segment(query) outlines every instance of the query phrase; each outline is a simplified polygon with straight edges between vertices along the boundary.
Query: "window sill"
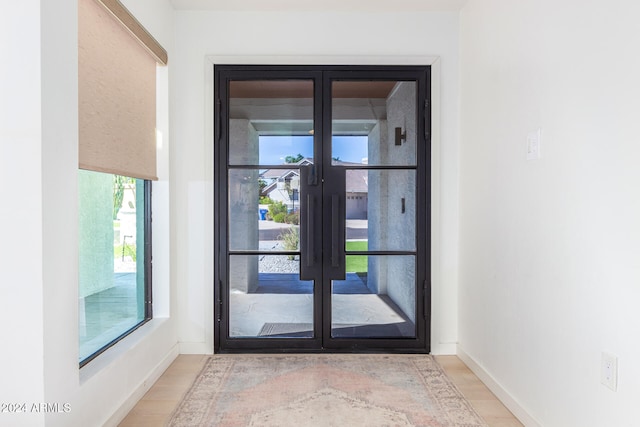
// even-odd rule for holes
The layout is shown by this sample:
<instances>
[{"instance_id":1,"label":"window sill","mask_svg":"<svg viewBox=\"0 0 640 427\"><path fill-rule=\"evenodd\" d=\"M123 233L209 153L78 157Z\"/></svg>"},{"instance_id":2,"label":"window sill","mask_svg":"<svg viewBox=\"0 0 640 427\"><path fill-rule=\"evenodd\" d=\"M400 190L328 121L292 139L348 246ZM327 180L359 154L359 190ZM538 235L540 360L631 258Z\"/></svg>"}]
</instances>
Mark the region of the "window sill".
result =
<instances>
[{"instance_id":1,"label":"window sill","mask_svg":"<svg viewBox=\"0 0 640 427\"><path fill-rule=\"evenodd\" d=\"M95 358L83 367L79 369L79 383L82 385L126 355L143 342L158 329L168 322L169 318L153 318Z\"/></svg>"}]
</instances>

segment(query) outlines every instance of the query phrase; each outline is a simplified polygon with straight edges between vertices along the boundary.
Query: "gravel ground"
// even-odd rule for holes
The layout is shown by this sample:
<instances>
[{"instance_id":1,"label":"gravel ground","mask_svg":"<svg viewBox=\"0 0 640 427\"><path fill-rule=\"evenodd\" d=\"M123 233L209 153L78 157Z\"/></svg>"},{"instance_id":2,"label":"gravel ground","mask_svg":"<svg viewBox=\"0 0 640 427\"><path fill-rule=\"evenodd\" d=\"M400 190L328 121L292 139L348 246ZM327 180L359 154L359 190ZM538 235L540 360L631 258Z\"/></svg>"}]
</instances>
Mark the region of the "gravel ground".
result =
<instances>
[{"instance_id":1,"label":"gravel ground","mask_svg":"<svg viewBox=\"0 0 640 427\"><path fill-rule=\"evenodd\" d=\"M281 255L279 256L260 256L259 269L259 273L299 273L299 259L289 260L287 255Z\"/></svg>"},{"instance_id":2,"label":"gravel ground","mask_svg":"<svg viewBox=\"0 0 640 427\"><path fill-rule=\"evenodd\" d=\"M260 273L299 273L299 261L297 255L295 260L289 260L287 255L260 255L259 270ZM283 250L280 242L276 241L261 241L259 247L260 250Z\"/></svg>"}]
</instances>

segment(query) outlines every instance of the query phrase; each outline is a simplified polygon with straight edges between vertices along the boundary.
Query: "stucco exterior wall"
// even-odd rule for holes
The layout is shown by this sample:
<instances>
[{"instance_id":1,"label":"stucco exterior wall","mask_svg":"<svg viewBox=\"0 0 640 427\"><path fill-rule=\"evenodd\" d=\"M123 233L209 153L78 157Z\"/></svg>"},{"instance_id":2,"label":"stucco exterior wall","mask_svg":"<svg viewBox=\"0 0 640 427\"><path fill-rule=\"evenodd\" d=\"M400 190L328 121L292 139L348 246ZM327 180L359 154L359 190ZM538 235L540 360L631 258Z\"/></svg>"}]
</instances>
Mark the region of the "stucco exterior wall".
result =
<instances>
[{"instance_id":1,"label":"stucco exterior wall","mask_svg":"<svg viewBox=\"0 0 640 427\"><path fill-rule=\"evenodd\" d=\"M258 249L259 234L258 225L259 214L258 209L259 190L258 179L258 170L232 169L229 174L228 189L229 193L229 235L230 249ZM245 119L230 119L230 125L229 144L235 148L230 150L229 161L233 164L257 164L259 152L258 147L258 134L249 121ZM245 292L250 292L256 289L258 285L258 256L243 256L234 258L230 265L230 287L234 290Z\"/></svg>"},{"instance_id":2,"label":"stucco exterior wall","mask_svg":"<svg viewBox=\"0 0 640 427\"><path fill-rule=\"evenodd\" d=\"M415 184L415 170L400 170L388 171L370 170L369 175L369 197L368 201L369 221L369 250L415 250ZM387 120L379 122L369 134L369 164L398 165L414 165L416 160L416 100L415 83L401 81L387 99ZM394 256L370 256L368 262L368 284L371 290L379 294L387 294L411 320L415 322L415 262L413 258ZM395 145L395 127L400 127L406 134L406 140L400 145ZM404 198L404 213L402 208Z\"/></svg>"}]
</instances>

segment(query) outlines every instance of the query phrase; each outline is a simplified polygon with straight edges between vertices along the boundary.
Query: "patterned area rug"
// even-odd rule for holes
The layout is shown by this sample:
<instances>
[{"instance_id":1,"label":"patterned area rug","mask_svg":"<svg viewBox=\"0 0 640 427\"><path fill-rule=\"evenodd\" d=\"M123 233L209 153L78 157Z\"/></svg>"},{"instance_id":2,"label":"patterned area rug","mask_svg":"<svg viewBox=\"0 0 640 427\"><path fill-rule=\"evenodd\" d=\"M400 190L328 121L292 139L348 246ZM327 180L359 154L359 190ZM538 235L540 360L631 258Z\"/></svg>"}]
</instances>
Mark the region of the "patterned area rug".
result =
<instances>
[{"instance_id":1,"label":"patterned area rug","mask_svg":"<svg viewBox=\"0 0 640 427\"><path fill-rule=\"evenodd\" d=\"M473 427L486 425L447 377L431 355L404 355L334 354L308 355L216 355L209 358L202 370L171 417L168 425L172 427L225 426L283 427L288 426L355 426L380 427L384 426Z\"/></svg>"}]
</instances>

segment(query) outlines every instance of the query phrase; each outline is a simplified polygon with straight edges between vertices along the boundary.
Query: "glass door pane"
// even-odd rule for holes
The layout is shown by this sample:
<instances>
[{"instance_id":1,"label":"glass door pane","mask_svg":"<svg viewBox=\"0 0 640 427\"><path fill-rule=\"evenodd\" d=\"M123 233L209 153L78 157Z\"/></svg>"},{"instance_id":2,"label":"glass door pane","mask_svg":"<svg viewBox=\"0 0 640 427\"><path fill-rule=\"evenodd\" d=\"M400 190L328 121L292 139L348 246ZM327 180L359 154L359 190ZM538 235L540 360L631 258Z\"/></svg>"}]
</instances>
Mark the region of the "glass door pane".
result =
<instances>
[{"instance_id":1,"label":"glass door pane","mask_svg":"<svg viewBox=\"0 0 640 427\"><path fill-rule=\"evenodd\" d=\"M415 256L346 255L346 280L332 280L332 338L384 338L415 337L416 308L415 293Z\"/></svg>"},{"instance_id":2,"label":"glass door pane","mask_svg":"<svg viewBox=\"0 0 640 427\"><path fill-rule=\"evenodd\" d=\"M232 255L230 258L229 337L292 338L313 338L313 281L300 281L299 261L297 256L283 255Z\"/></svg>"},{"instance_id":3,"label":"glass door pane","mask_svg":"<svg viewBox=\"0 0 640 427\"><path fill-rule=\"evenodd\" d=\"M379 251L416 251L416 170L388 170L346 169L345 199L345 226L346 250L350 251L350 247L358 247L358 250Z\"/></svg>"},{"instance_id":4,"label":"glass door pane","mask_svg":"<svg viewBox=\"0 0 640 427\"><path fill-rule=\"evenodd\" d=\"M313 157L314 111L314 85L312 80L248 80L244 81L231 81L229 87L229 165L267 165L282 166L286 164L295 164L305 158Z\"/></svg>"},{"instance_id":5,"label":"glass door pane","mask_svg":"<svg viewBox=\"0 0 640 427\"><path fill-rule=\"evenodd\" d=\"M344 220L345 277L331 281L331 338L414 338L416 334L417 291L416 286L416 252L417 106L416 81L333 81L331 89L332 136L330 173L344 173L343 203L340 207Z\"/></svg>"},{"instance_id":6,"label":"glass door pane","mask_svg":"<svg viewBox=\"0 0 640 427\"><path fill-rule=\"evenodd\" d=\"M300 196L300 168L314 163L314 140L313 131L314 109L314 84L312 80L240 80L229 82L228 165L227 183L228 277L228 338L314 338L314 281L300 279Z\"/></svg>"},{"instance_id":7,"label":"glass door pane","mask_svg":"<svg viewBox=\"0 0 640 427\"><path fill-rule=\"evenodd\" d=\"M332 165L340 166L349 165L395 165L412 166L416 165L417 120L416 107L416 83L412 81L333 81L332 86Z\"/></svg>"}]
</instances>

